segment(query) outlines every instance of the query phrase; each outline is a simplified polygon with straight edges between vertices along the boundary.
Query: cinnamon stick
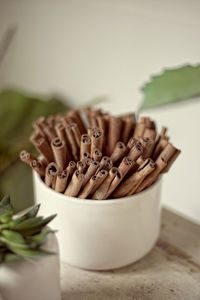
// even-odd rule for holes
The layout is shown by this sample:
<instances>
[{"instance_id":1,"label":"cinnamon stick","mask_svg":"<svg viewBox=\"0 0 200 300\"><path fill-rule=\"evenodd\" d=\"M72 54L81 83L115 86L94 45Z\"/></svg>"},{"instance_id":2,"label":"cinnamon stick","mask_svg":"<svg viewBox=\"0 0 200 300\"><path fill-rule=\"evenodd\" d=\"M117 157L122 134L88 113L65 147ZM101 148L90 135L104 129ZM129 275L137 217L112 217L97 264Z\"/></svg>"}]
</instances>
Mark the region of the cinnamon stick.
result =
<instances>
[{"instance_id":1,"label":"cinnamon stick","mask_svg":"<svg viewBox=\"0 0 200 300\"><path fill-rule=\"evenodd\" d=\"M145 128L143 136L143 138L148 138L154 141L155 141L156 137L157 134L155 129Z\"/></svg>"},{"instance_id":2,"label":"cinnamon stick","mask_svg":"<svg viewBox=\"0 0 200 300\"><path fill-rule=\"evenodd\" d=\"M161 172L165 167L167 164L167 162L163 159L165 158L159 157L156 161L155 165L155 169L146 177L138 187L135 192L137 193L143 190L149 186L154 182L156 181L158 177Z\"/></svg>"},{"instance_id":3,"label":"cinnamon stick","mask_svg":"<svg viewBox=\"0 0 200 300\"><path fill-rule=\"evenodd\" d=\"M128 157L131 159L136 161L138 158L143 152L143 148L140 142L138 140L130 150L128 154Z\"/></svg>"},{"instance_id":4,"label":"cinnamon stick","mask_svg":"<svg viewBox=\"0 0 200 300\"><path fill-rule=\"evenodd\" d=\"M155 168L155 163L150 159L146 159L144 162L135 173L130 176L124 181L121 184L118 188L114 191L112 196L115 198L123 197L129 195L133 194L144 179L147 175L151 173Z\"/></svg>"},{"instance_id":5,"label":"cinnamon stick","mask_svg":"<svg viewBox=\"0 0 200 300\"><path fill-rule=\"evenodd\" d=\"M108 146L107 151L108 155L111 155L114 150L116 144L120 139L122 125L122 121L120 117L112 117L112 115L109 119L108 136Z\"/></svg>"},{"instance_id":6,"label":"cinnamon stick","mask_svg":"<svg viewBox=\"0 0 200 300\"><path fill-rule=\"evenodd\" d=\"M117 142L113 152L111 155L111 157L110 157L113 163L115 163L121 159L123 158L127 151L127 148L124 143L119 141L120 142Z\"/></svg>"},{"instance_id":7,"label":"cinnamon stick","mask_svg":"<svg viewBox=\"0 0 200 300\"><path fill-rule=\"evenodd\" d=\"M58 172L56 179L55 190L56 191L62 193L65 191L66 187L69 174L68 174L67 170L63 170L62 172Z\"/></svg>"},{"instance_id":8,"label":"cinnamon stick","mask_svg":"<svg viewBox=\"0 0 200 300\"><path fill-rule=\"evenodd\" d=\"M102 169L110 170L112 168L113 164L111 160L108 156L103 156L100 162L99 168L97 169L97 173L98 172Z\"/></svg>"},{"instance_id":9,"label":"cinnamon stick","mask_svg":"<svg viewBox=\"0 0 200 300\"><path fill-rule=\"evenodd\" d=\"M121 135L121 139L124 144L128 144L127 143L130 137L133 133L136 121L135 118L135 114L128 114L122 117L123 124L122 128L123 127L122 133Z\"/></svg>"},{"instance_id":10,"label":"cinnamon stick","mask_svg":"<svg viewBox=\"0 0 200 300\"><path fill-rule=\"evenodd\" d=\"M90 153L91 149L91 139L89 135L87 134L83 134L81 137L80 153L80 159L82 160L84 157L84 153Z\"/></svg>"},{"instance_id":11,"label":"cinnamon stick","mask_svg":"<svg viewBox=\"0 0 200 300\"><path fill-rule=\"evenodd\" d=\"M30 164L33 160L37 160L37 158L25 150L24 150L20 152L20 157L21 161L26 162L24 163Z\"/></svg>"},{"instance_id":12,"label":"cinnamon stick","mask_svg":"<svg viewBox=\"0 0 200 300\"><path fill-rule=\"evenodd\" d=\"M84 174L87 168L87 164L85 162L79 161L77 163L77 169L79 172Z\"/></svg>"},{"instance_id":13,"label":"cinnamon stick","mask_svg":"<svg viewBox=\"0 0 200 300\"><path fill-rule=\"evenodd\" d=\"M92 190L98 181L100 181L100 178L96 176L98 175L93 175L89 180L86 185L85 185L83 189L79 195L78 198L85 199L89 196Z\"/></svg>"},{"instance_id":14,"label":"cinnamon stick","mask_svg":"<svg viewBox=\"0 0 200 300\"><path fill-rule=\"evenodd\" d=\"M95 192L104 181L106 178L108 174L108 171L104 169L103 169L99 171L96 175L98 179L92 189L90 193L91 195L95 193Z\"/></svg>"},{"instance_id":15,"label":"cinnamon stick","mask_svg":"<svg viewBox=\"0 0 200 300\"><path fill-rule=\"evenodd\" d=\"M42 116L38 118L33 124L33 126L36 130L36 132L37 130L44 139L46 136L43 130L43 126L46 125L46 121L44 117Z\"/></svg>"},{"instance_id":16,"label":"cinnamon stick","mask_svg":"<svg viewBox=\"0 0 200 300\"><path fill-rule=\"evenodd\" d=\"M149 138L143 138L145 137L139 139L139 140L143 148L143 152L142 155L144 159L151 157L152 153L154 149L155 143L155 141Z\"/></svg>"},{"instance_id":17,"label":"cinnamon stick","mask_svg":"<svg viewBox=\"0 0 200 300\"><path fill-rule=\"evenodd\" d=\"M86 132L86 128L84 123L82 119L79 111L77 110L70 110L67 115L67 117L68 117L72 118L73 122L77 124L81 134L87 133Z\"/></svg>"},{"instance_id":18,"label":"cinnamon stick","mask_svg":"<svg viewBox=\"0 0 200 300\"><path fill-rule=\"evenodd\" d=\"M107 199L112 193L120 183L122 180L122 175L120 170L118 169L114 178L109 187L107 192L104 196L104 199Z\"/></svg>"},{"instance_id":19,"label":"cinnamon stick","mask_svg":"<svg viewBox=\"0 0 200 300\"><path fill-rule=\"evenodd\" d=\"M118 168L114 167L112 167L109 172L107 177L106 178L96 191L94 193L92 197L92 199L100 200L104 200L107 193L113 180L117 174L118 170Z\"/></svg>"},{"instance_id":20,"label":"cinnamon stick","mask_svg":"<svg viewBox=\"0 0 200 300\"><path fill-rule=\"evenodd\" d=\"M66 131L66 133L68 140L69 141L72 153L72 155L75 161L78 161L79 159L79 145L77 144L78 136L75 136L75 130L74 132L73 128L78 126L74 123L71 124L65 127Z\"/></svg>"},{"instance_id":21,"label":"cinnamon stick","mask_svg":"<svg viewBox=\"0 0 200 300\"><path fill-rule=\"evenodd\" d=\"M93 154L96 149L99 149L100 152L102 152L103 140L103 134L104 134L102 129L99 129L95 131L91 136L91 155L93 158Z\"/></svg>"},{"instance_id":22,"label":"cinnamon stick","mask_svg":"<svg viewBox=\"0 0 200 300\"><path fill-rule=\"evenodd\" d=\"M37 150L47 161L48 162L53 162L54 160L54 156L51 148L47 142L44 138L40 138L40 139L36 141L35 146Z\"/></svg>"},{"instance_id":23,"label":"cinnamon stick","mask_svg":"<svg viewBox=\"0 0 200 300\"><path fill-rule=\"evenodd\" d=\"M83 186L85 186L90 179L96 172L98 168L100 165L101 164L97 161L92 161L87 170L85 174L84 180L83 182Z\"/></svg>"},{"instance_id":24,"label":"cinnamon stick","mask_svg":"<svg viewBox=\"0 0 200 300\"><path fill-rule=\"evenodd\" d=\"M100 161L102 157L102 152L98 149L94 149L93 155L92 156L93 160L98 161Z\"/></svg>"},{"instance_id":25,"label":"cinnamon stick","mask_svg":"<svg viewBox=\"0 0 200 300\"><path fill-rule=\"evenodd\" d=\"M155 148L152 155L152 159L154 160L158 159L157 158L163 150L167 145L168 144L168 140L164 138L160 138L160 139Z\"/></svg>"},{"instance_id":26,"label":"cinnamon stick","mask_svg":"<svg viewBox=\"0 0 200 300\"><path fill-rule=\"evenodd\" d=\"M41 177L44 177L45 175L45 168L43 164L42 166L42 163L37 159L32 159L34 160L30 161L30 165L32 169L38 173Z\"/></svg>"},{"instance_id":27,"label":"cinnamon stick","mask_svg":"<svg viewBox=\"0 0 200 300\"><path fill-rule=\"evenodd\" d=\"M133 137L137 139L141 138L141 136L142 138L146 127L144 122L141 121L137 123L136 124Z\"/></svg>"},{"instance_id":28,"label":"cinnamon stick","mask_svg":"<svg viewBox=\"0 0 200 300\"><path fill-rule=\"evenodd\" d=\"M70 161L66 169L68 173L68 177L71 178L73 174L76 169L76 163L74 161Z\"/></svg>"},{"instance_id":29,"label":"cinnamon stick","mask_svg":"<svg viewBox=\"0 0 200 300\"><path fill-rule=\"evenodd\" d=\"M182 152L178 149L177 148L174 154L173 154L169 160L168 159L167 165L163 170L161 173L165 173L168 172L174 162L180 154Z\"/></svg>"},{"instance_id":30,"label":"cinnamon stick","mask_svg":"<svg viewBox=\"0 0 200 300\"><path fill-rule=\"evenodd\" d=\"M65 143L62 139L61 141L60 138L56 137L51 141L51 145L53 152L56 164L57 164L60 171L64 170L65 169L68 162L67 159L67 151Z\"/></svg>"},{"instance_id":31,"label":"cinnamon stick","mask_svg":"<svg viewBox=\"0 0 200 300\"><path fill-rule=\"evenodd\" d=\"M52 162L51 163L50 162L46 168L45 175L45 184L48 186L53 188L54 190L55 188L56 178L59 171L58 166L57 167L56 163Z\"/></svg>"},{"instance_id":32,"label":"cinnamon stick","mask_svg":"<svg viewBox=\"0 0 200 300\"><path fill-rule=\"evenodd\" d=\"M64 194L69 196L76 197L78 195L83 183L84 179L84 175L77 170L76 170L73 175L71 180L66 189Z\"/></svg>"}]
</instances>

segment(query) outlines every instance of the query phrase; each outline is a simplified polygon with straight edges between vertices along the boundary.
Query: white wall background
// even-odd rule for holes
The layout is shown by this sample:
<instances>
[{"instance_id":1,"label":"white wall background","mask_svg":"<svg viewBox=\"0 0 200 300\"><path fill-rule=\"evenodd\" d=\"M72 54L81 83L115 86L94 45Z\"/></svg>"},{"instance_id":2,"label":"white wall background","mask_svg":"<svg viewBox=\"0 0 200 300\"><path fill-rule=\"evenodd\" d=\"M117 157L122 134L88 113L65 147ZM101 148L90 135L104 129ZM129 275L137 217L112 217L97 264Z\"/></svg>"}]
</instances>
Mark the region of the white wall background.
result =
<instances>
[{"instance_id":1,"label":"white wall background","mask_svg":"<svg viewBox=\"0 0 200 300\"><path fill-rule=\"evenodd\" d=\"M14 86L38 93L50 93L59 92L77 107L98 96L107 96L109 101L102 103L103 107L115 113L119 113L136 109L141 101L141 94L138 88L154 73L158 73L165 67L174 67L182 64L200 62L200 44L199 40L200 26L200 0L171 0L167 1L161 0L76 0L0 0L0 38L9 25L18 25L18 30L0 69L0 86ZM157 120L159 125L167 125L173 143L182 149L182 153L169 174L165 175L163 187L163 203L190 217L200 220L200 178L199 174L200 160L199 152L200 110L200 104L199 100L170 107L147 112Z\"/></svg>"}]
</instances>

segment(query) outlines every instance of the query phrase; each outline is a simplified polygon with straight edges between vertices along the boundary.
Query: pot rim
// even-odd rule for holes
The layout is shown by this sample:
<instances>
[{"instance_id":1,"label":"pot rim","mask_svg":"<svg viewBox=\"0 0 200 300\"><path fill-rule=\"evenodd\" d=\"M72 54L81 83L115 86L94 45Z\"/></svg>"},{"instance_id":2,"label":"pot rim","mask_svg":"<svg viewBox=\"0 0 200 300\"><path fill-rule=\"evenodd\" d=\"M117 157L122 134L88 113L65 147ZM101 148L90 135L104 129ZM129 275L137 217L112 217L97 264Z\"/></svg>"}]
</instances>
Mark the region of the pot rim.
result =
<instances>
[{"instance_id":1,"label":"pot rim","mask_svg":"<svg viewBox=\"0 0 200 300\"><path fill-rule=\"evenodd\" d=\"M158 179L151 185L144 190L136 194L131 195L120 198L102 200L84 199L83 199L76 197L64 195L63 193L56 192L56 191L46 185L37 173L33 170L33 174L36 179L39 183L43 185L43 187L47 189L48 193L52 193L51 194L61 198L61 199L69 201L73 203L79 204L94 205L100 205L98 206L107 205L118 204L122 204L130 200L132 201L137 199L151 192L156 186L160 184L162 179L162 175L159 175ZM35 181L35 186L37 185Z\"/></svg>"}]
</instances>

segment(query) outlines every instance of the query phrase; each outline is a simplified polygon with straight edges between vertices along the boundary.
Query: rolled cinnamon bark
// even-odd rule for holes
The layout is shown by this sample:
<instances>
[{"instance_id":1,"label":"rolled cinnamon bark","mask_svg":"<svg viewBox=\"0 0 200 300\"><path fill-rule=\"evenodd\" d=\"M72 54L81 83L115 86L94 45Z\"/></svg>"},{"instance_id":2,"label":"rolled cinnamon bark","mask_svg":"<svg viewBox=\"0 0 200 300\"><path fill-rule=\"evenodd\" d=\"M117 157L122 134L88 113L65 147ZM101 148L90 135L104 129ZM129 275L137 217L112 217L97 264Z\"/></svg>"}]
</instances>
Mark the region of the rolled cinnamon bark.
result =
<instances>
[{"instance_id":1,"label":"rolled cinnamon bark","mask_svg":"<svg viewBox=\"0 0 200 300\"><path fill-rule=\"evenodd\" d=\"M78 146L80 149L81 141L81 133L77 124L76 123L72 123L71 126L75 139Z\"/></svg>"},{"instance_id":2,"label":"rolled cinnamon bark","mask_svg":"<svg viewBox=\"0 0 200 300\"><path fill-rule=\"evenodd\" d=\"M104 194L104 199L107 199L112 193L120 183L122 180L122 175L120 170L118 169L114 178L112 182L109 187L108 191L107 192L105 196Z\"/></svg>"},{"instance_id":3,"label":"rolled cinnamon bark","mask_svg":"<svg viewBox=\"0 0 200 300\"><path fill-rule=\"evenodd\" d=\"M46 122L50 127L54 127L55 125L55 117L54 116L50 116L46 119Z\"/></svg>"},{"instance_id":4,"label":"rolled cinnamon bark","mask_svg":"<svg viewBox=\"0 0 200 300\"><path fill-rule=\"evenodd\" d=\"M66 169L68 173L68 177L71 178L76 169L76 163L74 161L70 161Z\"/></svg>"},{"instance_id":5,"label":"rolled cinnamon bark","mask_svg":"<svg viewBox=\"0 0 200 300\"><path fill-rule=\"evenodd\" d=\"M113 163L115 163L121 159L123 158L127 151L127 148L124 143L119 141L120 142L117 142L113 152L111 155L111 157L110 157Z\"/></svg>"},{"instance_id":6,"label":"rolled cinnamon bark","mask_svg":"<svg viewBox=\"0 0 200 300\"><path fill-rule=\"evenodd\" d=\"M177 149L170 143L168 143L162 151L158 157L157 160L161 157L163 158L165 162L168 162L171 157L173 156Z\"/></svg>"},{"instance_id":7,"label":"rolled cinnamon bark","mask_svg":"<svg viewBox=\"0 0 200 300\"><path fill-rule=\"evenodd\" d=\"M129 195L133 194L144 179L147 175L151 173L155 168L155 163L150 159L146 159L144 162L135 173L130 176L124 181L121 184L118 188L114 191L112 196L115 198L123 197Z\"/></svg>"},{"instance_id":8,"label":"rolled cinnamon bark","mask_svg":"<svg viewBox=\"0 0 200 300\"><path fill-rule=\"evenodd\" d=\"M70 144L67 137L64 124L63 123L59 123L55 125L55 130L57 135L60 139L64 141L67 149L67 161L70 161L72 159L71 150Z\"/></svg>"},{"instance_id":9,"label":"rolled cinnamon bark","mask_svg":"<svg viewBox=\"0 0 200 300\"><path fill-rule=\"evenodd\" d=\"M98 179L92 189L90 193L91 195L95 193L95 192L104 181L106 178L108 174L108 171L104 169L103 169L99 171L96 175Z\"/></svg>"},{"instance_id":10,"label":"rolled cinnamon bark","mask_svg":"<svg viewBox=\"0 0 200 300\"><path fill-rule=\"evenodd\" d=\"M77 170L74 173L70 182L66 189L64 194L69 196L76 197L78 195L83 183L84 179L84 175Z\"/></svg>"},{"instance_id":11,"label":"rolled cinnamon bark","mask_svg":"<svg viewBox=\"0 0 200 300\"><path fill-rule=\"evenodd\" d=\"M127 144L127 148L130 150L136 143L138 143L139 140L138 140L133 137L131 137L128 142Z\"/></svg>"},{"instance_id":12,"label":"rolled cinnamon bark","mask_svg":"<svg viewBox=\"0 0 200 300\"><path fill-rule=\"evenodd\" d=\"M44 138L44 136L38 131L34 131L31 135L29 139L31 143L35 146L35 145L40 138Z\"/></svg>"},{"instance_id":13,"label":"rolled cinnamon bark","mask_svg":"<svg viewBox=\"0 0 200 300\"><path fill-rule=\"evenodd\" d=\"M148 175L154 171L155 167L155 163L152 159L148 158L139 168L136 173L131 176L133 176L132 180L132 184L131 188L127 194L126 194L127 196L132 195L136 192L137 189L143 181Z\"/></svg>"},{"instance_id":14,"label":"rolled cinnamon bark","mask_svg":"<svg viewBox=\"0 0 200 300\"><path fill-rule=\"evenodd\" d=\"M124 144L128 144L127 143L130 137L133 133L136 121L135 116L135 114L127 114L129 115L122 116L122 120L123 124L122 128L123 128L122 130L121 139Z\"/></svg>"},{"instance_id":15,"label":"rolled cinnamon bark","mask_svg":"<svg viewBox=\"0 0 200 300\"><path fill-rule=\"evenodd\" d=\"M44 133L43 128L46 124L46 121L44 117L42 116L38 118L33 124L33 126L36 130L37 131L40 133L43 138L46 138L46 134Z\"/></svg>"},{"instance_id":16,"label":"rolled cinnamon bark","mask_svg":"<svg viewBox=\"0 0 200 300\"><path fill-rule=\"evenodd\" d=\"M63 170L62 172L58 172L56 180L55 189L55 191L62 193L65 191L66 187L69 174L68 174L67 170Z\"/></svg>"},{"instance_id":17,"label":"rolled cinnamon bark","mask_svg":"<svg viewBox=\"0 0 200 300\"><path fill-rule=\"evenodd\" d=\"M73 128L77 126L75 123L73 123L65 127L67 137L70 144L72 155L74 160L77 161L79 160L79 144L78 146L77 141L78 137L75 137L74 131Z\"/></svg>"},{"instance_id":18,"label":"rolled cinnamon bark","mask_svg":"<svg viewBox=\"0 0 200 300\"><path fill-rule=\"evenodd\" d=\"M168 159L167 165L163 170L161 173L165 173L168 172L174 162L180 154L182 152L178 149L177 148L174 154L173 154L169 160Z\"/></svg>"},{"instance_id":19,"label":"rolled cinnamon bark","mask_svg":"<svg viewBox=\"0 0 200 300\"><path fill-rule=\"evenodd\" d=\"M133 160L128 157L124 157L120 164L118 168L122 175L122 178L126 177L125 176L129 171L132 168L133 164Z\"/></svg>"},{"instance_id":20,"label":"rolled cinnamon bark","mask_svg":"<svg viewBox=\"0 0 200 300\"><path fill-rule=\"evenodd\" d=\"M108 135L107 143L108 145L107 151L108 155L111 155L114 150L115 147L117 142L120 140L121 131L122 125L122 121L120 117L113 117L111 116L109 120Z\"/></svg>"},{"instance_id":21,"label":"rolled cinnamon bark","mask_svg":"<svg viewBox=\"0 0 200 300\"><path fill-rule=\"evenodd\" d=\"M112 167L109 172L107 177L106 178L96 191L94 193L92 196L92 199L100 200L104 200L105 198L105 196L108 191L110 186L118 171L118 168Z\"/></svg>"},{"instance_id":22,"label":"rolled cinnamon bark","mask_svg":"<svg viewBox=\"0 0 200 300\"><path fill-rule=\"evenodd\" d=\"M79 161L77 163L77 169L79 172L84 174L87 168L87 164L85 162Z\"/></svg>"},{"instance_id":23,"label":"rolled cinnamon bark","mask_svg":"<svg viewBox=\"0 0 200 300\"><path fill-rule=\"evenodd\" d=\"M48 186L53 188L54 190L55 188L56 178L59 171L58 166L57 167L56 163L52 162L51 163L50 162L46 168L45 175L45 184Z\"/></svg>"},{"instance_id":24,"label":"rolled cinnamon bark","mask_svg":"<svg viewBox=\"0 0 200 300\"><path fill-rule=\"evenodd\" d=\"M56 164L57 164L60 171L64 170L65 169L68 162L67 159L67 151L65 143L62 139L61 141L60 138L56 137L51 141L51 145L53 152Z\"/></svg>"},{"instance_id":25,"label":"rolled cinnamon bark","mask_svg":"<svg viewBox=\"0 0 200 300\"><path fill-rule=\"evenodd\" d=\"M48 124L43 126L43 130L48 139L49 142L57 136L55 130L53 126L49 126Z\"/></svg>"},{"instance_id":26,"label":"rolled cinnamon bark","mask_svg":"<svg viewBox=\"0 0 200 300\"><path fill-rule=\"evenodd\" d=\"M142 137L143 137L144 132L146 127L144 122L141 121L137 123L136 124L133 136L134 138L138 139Z\"/></svg>"},{"instance_id":27,"label":"rolled cinnamon bark","mask_svg":"<svg viewBox=\"0 0 200 300\"><path fill-rule=\"evenodd\" d=\"M157 134L155 129L145 128L143 136L143 138L148 138L153 140L154 142L156 138L156 136Z\"/></svg>"},{"instance_id":28,"label":"rolled cinnamon bark","mask_svg":"<svg viewBox=\"0 0 200 300\"><path fill-rule=\"evenodd\" d=\"M37 158L25 150L23 150L22 152L21 150L19 157L20 155L20 160L28 164L30 164L33 160L37 160Z\"/></svg>"},{"instance_id":29,"label":"rolled cinnamon bark","mask_svg":"<svg viewBox=\"0 0 200 300\"><path fill-rule=\"evenodd\" d=\"M103 156L100 162L100 165L98 169L97 170L98 173L101 169L105 169L109 171L112 167L113 165L113 164L111 160L108 156Z\"/></svg>"},{"instance_id":30,"label":"rolled cinnamon bark","mask_svg":"<svg viewBox=\"0 0 200 300\"><path fill-rule=\"evenodd\" d=\"M138 166L140 166L145 162L146 158L145 159L143 155L142 155L137 159L136 164L137 162Z\"/></svg>"},{"instance_id":31,"label":"rolled cinnamon bark","mask_svg":"<svg viewBox=\"0 0 200 300\"><path fill-rule=\"evenodd\" d=\"M122 180L126 175L131 168L133 164L133 162L130 158L126 157L124 157L124 158L120 164L118 168L118 171L109 188L105 196L105 199L109 197L117 187L120 183Z\"/></svg>"},{"instance_id":32,"label":"rolled cinnamon bark","mask_svg":"<svg viewBox=\"0 0 200 300\"><path fill-rule=\"evenodd\" d=\"M84 161L88 159L88 158L92 158L91 157L89 152L84 152L83 155L82 161Z\"/></svg>"},{"instance_id":33,"label":"rolled cinnamon bark","mask_svg":"<svg viewBox=\"0 0 200 300\"><path fill-rule=\"evenodd\" d=\"M92 159L96 161L100 161L102 157L102 153L99 149L95 149L93 153Z\"/></svg>"},{"instance_id":34,"label":"rolled cinnamon bark","mask_svg":"<svg viewBox=\"0 0 200 300\"><path fill-rule=\"evenodd\" d=\"M81 161L84 157L84 153L90 153L91 149L91 139L89 135L87 134L83 134L81 137L80 155L80 157Z\"/></svg>"},{"instance_id":35,"label":"rolled cinnamon bark","mask_svg":"<svg viewBox=\"0 0 200 300\"><path fill-rule=\"evenodd\" d=\"M48 163L54 161L54 157L53 152L51 148L47 142L44 138L40 138L40 139L36 141L35 146L38 152L46 159Z\"/></svg>"},{"instance_id":36,"label":"rolled cinnamon bark","mask_svg":"<svg viewBox=\"0 0 200 300\"><path fill-rule=\"evenodd\" d=\"M34 159L30 162L29 166L30 165L32 169L38 173L41 177L44 177L45 175L45 168L40 161L37 160L39 159Z\"/></svg>"},{"instance_id":37,"label":"rolled cinnamon bark","mask_svg":"<svg viewBox=\"0 0 200 300\"><path fill-rule=\"evenodd\" d=\"M160 138L160 139L155 148L152 155L152 159L154 160L158 159L157 158L163 150L167 145L168 144L168 140L164 138Z\"/></svg>"},{"instance_id":38,"label":"rolled cinnamon bark","mask_svg":"<svg viewBox=\"0 0 200 300\"><path fill-rule=\"evenodd\" d=\"M130 150L128 154L128 157L133 160L136 161L141 154L142 156L143 150L143 148L140 142L139 141L135 143L135 144Z\"/></svg>"},{"instance_id":39,"label":"rolled cinnamon bark","mask_svg":"<svg viewBox=\"0 0 200 300\"><path fill-rule=\"evenodd\" d=\"M96 149L99 149L100 152L102 152L103 140L103 136L104 134L102 129L99 129L95 131L91 136L91 155L93 158L93 154Z\"/></svg>"},{"instance_id":40,"label":"rolled cinnamon bark","mask_svg":"<svg viewBox=\"0 0 200 300\"><path fill-rule=\"evenodd\" d=\"M158 177L161 172L165 167L167 164L167 162L163 159L165 158L159 157L156 161L155 165L155 169L147 176L137 188L135 192L137 193L143 190L149 186L154 182L156 181Z\"/></svg>"},{"instance_id":41,"label":"rolled cinnamon bark","mask_svg":"<svg viewBox=\"0 0 200 300\"><path fill-rule=\"evenodd\" d=\"M155 143L156 142L151 139L147 138L142 137L144 138L140 138L139 140L143 148L142 158L143 157L145 159L151 157L152 154L154 149Z\"/></svg>"},{"instance_id":42,"label":"rolled cinnamon bark","mask_svg":"<svg viewBox=\"0 0 200 300\"><path fill-rule=\"evenodd\" d=\"M93 175L89 180L82 190L78 197L78 198L85 199L90 195L92 190L96 184L96 183L100 181L100 179L101 178L97 177L97 175Z\"/></svg>"},{"instance_id":43,"label":"rolled cinnamon bark","mask_svg":"<svg viewBox=\"0 0 200 300\"><path fill-rule=\"evenodd\" d=\"M82 119L79 111L77 110L70 110L67 115L67 117L68 117L72 118L73 122L77 124L79 128L81 134L87 133L86 132L86 128L84 123Z\"/></svg>"},{"instance_id":44,"label":"rolled cinnamon bark","mask_svg":"<svg viewBox=\"0 0 200 300\"><path fill-rule=\"evenodd\" d=\"M87 170L85 174L84 180L83 183L83 187L87 184L91 177L95 174L97 170L100 165L101 164L97 161L92 161Z\"/></svg>"}]
</instances>

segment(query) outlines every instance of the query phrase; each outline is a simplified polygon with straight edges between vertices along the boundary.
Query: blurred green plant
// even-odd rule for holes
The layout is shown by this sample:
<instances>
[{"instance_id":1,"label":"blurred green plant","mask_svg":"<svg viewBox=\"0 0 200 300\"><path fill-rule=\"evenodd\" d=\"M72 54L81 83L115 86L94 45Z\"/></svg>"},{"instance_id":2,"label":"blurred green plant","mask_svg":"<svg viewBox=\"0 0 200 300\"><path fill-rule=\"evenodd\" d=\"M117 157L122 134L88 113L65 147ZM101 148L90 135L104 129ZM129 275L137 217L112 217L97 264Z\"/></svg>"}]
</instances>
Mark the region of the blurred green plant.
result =
<instances>
[{"instance_id":1,"label":"blurred green plant","mask_svg":"<svg viewBox=\"0 0 200 300\"><path fill-rule=\"evenodd\" d=\"M68 109L63 102L53 98L49 99L40 99L15 90L5 90L0 93L0 118L1 122L0 139L0 197L6 194L10 194L11 198L15 199L13 203L15 211L19 211L33 204L33 197L32 186L31 171L29 167L21 163L18 158L19 152L23 149L34 151L33 147L29 141L29 137L32 130L32 123L41 115L46 116L64 112Z\"/></svg>"},{"instance_id":2,"label":"blurred green plant","mask_svg":"<svg viewBox=\"0 0 200 300\"><path fill-rule=\"evenodd\" d=\"M44 230L46 225L55 218L56 215L53 215L46 218L40 217L36 217L39 209L39 205L32 208L27 212L19 216L14 216L14 210L11 204L9 196L5 196L0 202L0 263L5 262L11 262L19 260L23 258L36 258L45 255L54 254L41 248L41 247L45 242L49 234L54 232L50 230Z\"/></svg>"},{"instance_id":3,"label":"blurred green plant","mask_svg":"<svg viewBox=\"0 0 200 300\"><path fill-rule=\"evenodd\" d=\"M186 65L179 68L172 69L168 69L164 70L160 75L153 76L150 82L145 83L141 89L143 93L143 100L140 109L144 109L157 107L163 105L171 104L177 102L190 99L195 97L200 96L200 65L194 66Z\"/></svg>"}]
</instances>

